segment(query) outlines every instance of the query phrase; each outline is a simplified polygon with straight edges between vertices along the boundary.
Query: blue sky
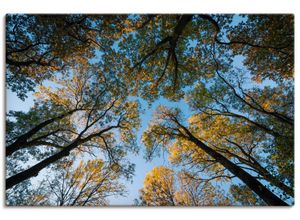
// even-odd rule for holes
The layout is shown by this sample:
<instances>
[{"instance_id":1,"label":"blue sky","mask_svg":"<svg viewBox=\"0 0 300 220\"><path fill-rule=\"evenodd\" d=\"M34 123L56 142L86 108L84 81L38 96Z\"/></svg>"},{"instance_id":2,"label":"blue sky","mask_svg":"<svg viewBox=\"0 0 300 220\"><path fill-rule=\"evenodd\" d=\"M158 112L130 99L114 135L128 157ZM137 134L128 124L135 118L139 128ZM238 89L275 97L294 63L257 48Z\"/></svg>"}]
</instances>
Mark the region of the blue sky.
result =
<instances>
[{"instance_id":1,"label":"blue sky","mask_svg":"<svg viewBox=\"0 0 300 220\"><path fill-rule=\"evenodd\" d=\"M247 0L242 2L238 1L196 1L192 0L184 1L169 1L144 1L126 0L106 1L104 5L102 1L96 1L88 0L84 2L76 1L72 1L72 7L70 7L70 1L59 1L55 0L42 2L35 0L27 1L10 1L2 1L1 5L3 24L5 13L15 11L19 11L35 13L38 12L49 13L62 12L75 13L79 11L93 13L109 13L114 12L125 13L133 11L148 12L162 12L166 13L175 12L226 12L283 13L296 13L296 26L300 31L300 11L297 6L299 1L284 1L280 0L270 1L259 1ZM99 218L99 213L102 217L112 219L123 219L140 220L148 216L154 219L168 217L174 219L183 219L187 217L194 218L200 218L198 217L213 219L231 220L243 218L250 219L264 219L272 218L273 220L280 219L297 219L300 213L299 201L295 207L286 209L284 208L261 208L257 209L249 208L226 208L210 209L212 208L190 209L99 209L64 209L54 211L51 209L33 209L23 208L19 209L2 207L1 216L5 219L23 218L32 220L39 219L43 216L47 215L59 219L62 215L74 219L82 219L87 217L92 217ZM296 97L300 97L298 89L300 77L295 77L298 82L298 87L296 86L297 93ZM4 88L4 73L2 77L1 88ZM296 174L299 178L299 165L296 170ZM12 104L22 110L22 105ZM299 131L298 127L298 123L296 123L295 131ZM1 35L4 39L4 28L2 25L3 30ZM300 102L296 100L296 110ZM296 190L296 198L299 194L300 190ZM296 147L299 142L296 134ZM297 160L300 154L295 153L295 156ZM296 47L298 50L300 44L298 43ZM7 100L12 103L15 100ZM296 65L296 70L300 68ZM16 101L18 104L23 102ZM4 71L4 62L2 70Z\"/></svg>"},{"instance_id":2,"label":"blue sky","mask_svg":"<svg viewBox=\"0 0 300 220\"><path fill-rule=\"evenodd\" d=\"M163 105L169 107L175 107L181 109L182 112L185 118L186 119L192 115L192 113L189 107L185 101L181 100L177 102L172 102L162 97L152 103L150 109L147 102L141 99L138 100L141 104L141 108L145 111L140 115L141 121L141 126L137 135L137 140L139 147L139 154L135 155L130 153L126 156L130 161L135 164L135 174L132 179L132 181L127 181L121 178L121 182L126 185L127 194L124 197L120 196L114 196L109 198L110 204L113 205L134 205L134 199L137 199L139 196L139 191L143 186L143 182L146 175L149 172L156 166L166 166L176 170L177 168L171 165L168 160L168 152L161 152L160 157L155 157L150 161L146 161L144 158L144 153L145 149L143 144L141 140L142 133L147 129L149 122L150 122L155 111L159 105ZM33 106L34 98L33 93L28 93L28 98L24 101L20 100L15 94L9 90L7 90L7 100L6 111L12 110L19 111L28 111L31 106ZM224 183L219 186L226 191L228 190L228 184ZM34 183L43 176L46 174L42 171L37 179L33 180L33 184ZM240 182L236 177L233 181L236 183ZM47 82L45 84L49 85Z\"/></svg>"},{"instance_id":3,"label":"blue sky","mask_svg":"<svg viewBox=\"0 0 300 220\"><path fill-rule=\"evenodd\" d=\"M141 137L143 132L147 129L148 125L152 118L154 112L159 105L163 105L169 107L175 107L180 108L186 120L192 113L187 104L183 99L177 102L173 102L161 97L153 103L149 109L148 103L142 99L138 99L141 104L141 108L145 111L140 115L141 121L141 126L137 135L137 140L139 147L139 155L128 154L127 157L129 161L135 164L135 174L133 177L132 181L120 180L126 185L127 195L123 197L119 196L115 197L110 197L110 205L132 205L135 199L139 198L139 189L142 188L144 179L147 173L152 170L156 166L172 166L168 161L168 157L167 152L161 153L160 157L154 157L152 161L147 162L144 158L144 153L145 149L141 141ZM34 97L32 92L28 93L28 97L23 101L18 98L15 93L14 93L7 89L7 100L6 111L12 110L19 111L28 111L31 106L33 106L34 101ZM243 57L239 56L235 58L235 66L242 67ZM227 191L229 185L225 183L221 185L221 188ZM54 84L46 80L43 84L46 86L51 86ZM236 177L233 180L234 183L241 183ZM41 177L46 173L41 172L39 176ZM172 167L173 170L177 168ZM133 96L132 99L136 99Z\"/></svg>"},{"instance_id":4,"label":"blue sky","mask_svg":"<svg viewBox=\"0 0 300 220\"><path fill-rule=\"evenodd\" d=\"M191 115L191 111L186 103L182 100L178 102L172 102L167 100L163 98L158 98L149 109L147 102L140 99L139 100L141 103L141 107L145 110L143 114L141 114L141 126L137 135L139 147L140 150L139 155L128 154L128 158L131 162L135 164L135 174L131 182L122 180L125 185L126 185L128 193L126 197L111 197L110 201L112 205L133 205L133 200L139 197L138 191L142 188L144 179L147 173L152 170L156 166L170 166L167 153L163 154L159 157L155 157L152 161L148 162L144 159L144 147L141 141L141 136L143 132L147 127L152 118L152 116L155 110L159 105L163 105L169 107L176 107L181 109L185 117L187 118ZM6 111L12 110L21 111L28 111L31 106L33 106L33 98L32 93L28 93L28 98L24 101L20 100L14 93L7 89L7 100ZM233 65L240 68L243 68L243 63L242 65L243 57L241 56L237 56ZM236 16L234 20L236 22L233 24L240 22L240 17ZM101 55L99 52L94 59L95 60L101 59ZM235 178L233 183L239 183L240 181ZM222 188L227 189L229 185L223 185ZM43 84L48 85L49 81Z\"/></svg>"},{"instance_id":5,"label":"blue sky","mask_svg":"<svg viewBox=\"0 0 300 220\"><path fill-rule=\"evenodd\" d=\"M128 193L126 197L110 197L110 203L114 205L132 205L134 200L139 197L138 193L139 189L141 189L143 185L144 178L148 172L152 170L156 166L169 166L168 160L168 156L166 152L161 154L160 157L156 157L151 161L147 162L144 158L144 147L141 141L142 132L147 129L148 124L151 120L153 114L156 109L159 105L163 105L169 107L176 107L181 109L185 117L191 116L188 105L182 100L178 102L172 102L164 98L160 98L152 103L150 109L147 102L141 99L138 99L141 104L141 108L145 110L143 112L140 116L141 120L141 126L137 135L137 141L139 145L139 155L129 154L127 158L136 165L135 168L135 175L132 180L132 183L128 181L122 180L122 182L126 185ZM28 98L25 99L25 101L20 100L11 90L6 90L7 101L6 110L7 112L11 110L18 111L28 111L34 103L34 99L33 92L28 92ZM102 52L97 51L95 57L89 61L93 63L101 60ZM55 84L47 80L42 83L46 86L50 86L55 88ZM118 51L118 46L116 43L113 47ZM41 172L41 176L44 174Z\"/></svg>"},{"instance_id":6,"label":"blue sky","mask_svg":"<svg viewBox=\"0 0 300 220\"><path fill-rule=\"evenodd\" d=\"M132 204L134 199L139 197L138 190L142 188L144 178L148 172L152 170L156 166L170 166L168 160L168 156L166 152L161 152L160 157L156 157L151 161L147 162L144 158L144 151L145 149L141 141L141 136L143 132L147 129L148 125L152 118L152 116L158 106L161 105L180 108L185 116L190 115L190 111L188 105L182 100L178 102L171 102L164 98L160 98L152 104L151 108L148 108L148 105L146 101L140 100L142 106L145 110L141 117L141 126L138 133L137 132L138 143L140 147L140 152L138 156L130 155L129 157L132 162L136 164L135 170L135 174L132 184L127 183L127 188L129 193L127 198L116 198L118 199L112 198L111 200L112 204L117 204L128 205Z\"/></svg>"},{"instance_id":7,"label":"blue sky","mask_svg":"<svg viewBox=\"0 0 300 220\"><path fill-rule=\"evenodd\" d=\"M168 156L166 152L161 154L160 157L156 157L151 161L147 162L144 158L144 147L141 141L141 137L144 130L147 129L148 124L151 120L152 116L156 109L160 105L164 105L170 107L175 107L180 108L185 116L191 115L188 105L182 100L178 102L171 102L164 98L159 98L149 108L147 102L140 99L139 100L141 104L141 108L144 109L144 113L140 115L141 121L141 126L137 135L138 142L140 151L138 155L129 154L127 157L130 161L135 164L135 174L132 180L132 182L123 180L121 181L126 185L128 193L126 197L110 197L110 204L115 205L132 205L134 200L139 197L138 193L139 189L141 189L143 185L144 178L148 172L152 170L156 166L170 166L168 160ZM33 107L34 100L33 93L28 93L28 98L23 101L18 98L15 93L14 93L7 89L7 100L6 111L12 110L17 111L28 111L32 105Z\"/></svg>"},{"instance_id":8,"label":"blue sky","mask_svg":"<svg viewBox=\"0 0 300 220\"><path fill-rule=\"evenodd\" d=\"M127 194L123 197L119 196L115 197L110 197L109 200L111 205L133 205L135 199L139 198L139 190L142 188L144 179L147 173L157 166L168 166L176 170L168 161L168 157L167 152L161 153L160 157L154 157L152 161L147 162L144 158L144 153L145 149L141 141L141 137L143 132L147 129L148 125L152 118L154 112L159 105L163 105L169 107L175 107L181 109L182 112L185 118L186 119L192 115L192 113L189 107L185 101L181 100L177 102L172 102L164 98L160 97L159 99L152 103L151 107L149 107L147 102L141 99L138 99L141 104L141 108L145 111L140 115L141 121L141 126L137 134L137 140L139 147L139 155L128 154L127 159L131 162L135 164L135 174L133 177L132 181L128 181L121 179L122 183L126 185ZM34 97L32 92L28 93L28 97L23 101L18 98L15 93L8 90L6 95L7 99L6 111L12 110L19 111L28 111L30 107L34 105ZM243 67L242 60L243 62L243 56L237 56L234 63L234 66L239 67ZM229 184L224 183L219 186L226 191L228 190ZM240 179L234 178L232 183L241 183ZM49 86L54 84L48 81L44 81L44 85ZM46 173L42 172L40 173L40 178ZM268 85L271 83L267 82L265 83ZM133 96L132 99L136 99Z\"/></svg>"}]
</instances>

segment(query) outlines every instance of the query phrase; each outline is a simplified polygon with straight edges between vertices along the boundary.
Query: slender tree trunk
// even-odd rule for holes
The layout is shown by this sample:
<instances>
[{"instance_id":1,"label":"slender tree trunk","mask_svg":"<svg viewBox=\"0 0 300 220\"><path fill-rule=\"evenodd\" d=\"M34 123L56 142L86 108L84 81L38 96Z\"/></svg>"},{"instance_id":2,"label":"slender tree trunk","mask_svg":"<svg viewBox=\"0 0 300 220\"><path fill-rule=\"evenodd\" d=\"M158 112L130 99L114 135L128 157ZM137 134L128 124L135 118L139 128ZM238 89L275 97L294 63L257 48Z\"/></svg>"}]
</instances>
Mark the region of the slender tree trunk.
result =
<instances>
[{"instance_id":1,"label":"slender tree trunk","mask_svg":"<svg viewBox=\"0 0 300 220\"><path fill-rule=\"evenodd\" d=\"M72 110L68 112L59 116L49 119L39 124L27 132L16 139L16 141L6 147L6 157L23 148L26 146L28 139L29 139L39 131L48 125L52 123L57 120L61 119L75 112L77 110Z\"/></svg>"},{"instance_id":2,"label":"slender tree trunk","mask_svg":"<svg viewBox=\"0 0 300 220\"><path fill-rule=\"evenodd\" d=\"M212 157L226 168L241 180L252 190L262 199L266 202L266 204L274 206L288 206L288 204L286 203L270 191L262 184L255 178L241 168L236 165L222 155L211 148L209 147L201 141L196 138L187 128L177 122L180 127L184 129L187 135L184 134L185 138L194 143L205 152Z\"/></svg>"},{"instance_id":3,"label":"slender tree trunk","mask_svg":"<svg viewBox=\"0 0 300 220\"><path fill-rule=\"evenodd\" d=\"M266 168L262 168L261 173L261 174L265 180L269 181L271 183L275 186L282 190L284 192L293 197L294 197L294 192L293 188L290 187L286 185L279 180L268 172L268 171L264 169Z\"/></svg>"},{"instance_id":4,"label":"slender tree trunk","mask_svg":"<svg viewBox=\"0 0 300 220\"><path fill-rule=\"evenodd\" d=\"M74 141L74 142L64 148L64 149L57 153L45 159L37 164L26 170L17 174L6 179L6 189L8 189L21 182L32 177L37 176L40 171L46 167L57 161L62 158L68 156L72 150L79 146L79 145L88 141L95 137L99 136L104 133L110 131L111 129L118 128L120 124L112 126L111 126L104 129L96 133L92 134L85 138L81 139L82 134L87 130L87 128L83 130L79 136Z\"/></svg>"},{"instance_id":5,"label":"slender tree trunk","mask_svg":"<svg viewBox=\"0 0 300 220\"><path fill-rule=\"evenodd\" d=\"M69 155L70 151L77 147L80 143L81 144L80 140L77 140L65 148L61 151L51 156L35 165L28 169L15 175L10 177L6 179L6 190L23 181L32 177L37 176L40 171L44 168L55 162L64 157Z\"/></svg>"},{"instance_id":6,"label":"slender tree trunk","mask_svg":"<svg viewBox=\"0 0 300 220\"><path fill-rule=\"evenodd\" d=\"M230 154L235 157L242 163L252 168L266 180L270 182L272 184L280 189L287 194L288 194L293 197L294 197L294 192L293 188L285 184L276 177L273 175L265 168L254 158L249 154L243 150L242 146L234 142L227 140L228 141L238 147L247 158L248 156L248 160L235 154L231 153Z\"/></svg>"}]
</instances>

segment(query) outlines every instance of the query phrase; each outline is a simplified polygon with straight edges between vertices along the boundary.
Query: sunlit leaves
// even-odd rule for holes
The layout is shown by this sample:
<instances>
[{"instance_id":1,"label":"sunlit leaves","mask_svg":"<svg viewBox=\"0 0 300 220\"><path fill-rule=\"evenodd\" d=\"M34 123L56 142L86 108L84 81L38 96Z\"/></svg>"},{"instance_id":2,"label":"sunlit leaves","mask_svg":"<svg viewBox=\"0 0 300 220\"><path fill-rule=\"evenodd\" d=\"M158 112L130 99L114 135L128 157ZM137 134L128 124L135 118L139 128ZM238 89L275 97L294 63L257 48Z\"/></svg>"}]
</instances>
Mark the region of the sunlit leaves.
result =
<instances>
[{"instance_id":1,"label":"sunlit leaves","mask_svg":"<svg viewBox=\"0 0 300 220\"><path fill-rule=\"evenodd\" d=\"M245 64L252 70L253 76L258 82L262 78L267 78L279 81L283 79L289 79L293 77L294 63L294 20L292 15L283 15L279 16L273 15L264 16L254 15L248 15L245 20L233 28L229 40L233 42L243 42L245 43L231 45L235 53L240 53L246 57ZM255 45L257 46L250 46Z\"/></svg>"},{"instance_id":2,"label":"sunlit leaves","mask_svg":"<svg viewBox=\"0 0 300 220\"><path fill-rule=\"evenodd\" d=\"M173 171L167 168L163 167L155 167L151 172L146 175L144 182L144 186L141 192L143 200L145 201L147 205L166 206L170 206L175 205L174 200L174 176Z\"/></svg>"},{"instance_id":3,"label":"sunlit leaves","mask_svg":"<svg viewBox=\"0 0 300 220\"><path fill-rule=\"evenodd\" d=\"M49 180L45 183L47 188L45 188L47 197L50 205L71 206L89 206L108 205L107 197L114 195L123 195L124 191L124 186L119 183L120 171L113 167L105 165L104 160L97 160L81 161L77 167L66 167L65 170L59 170L56 178L50 181Z\"/></svg>"},{"instance_id":4,"label":"sunlit leaves","mask_svg":"<svg viewBox=\"0 0 300 220\"><path fill-rule=\"evenodd\" d=\"M230 192L232 195L233 199L237 201L239 205L247 206L252 205L265 205L263 201L256 196L247 186L239 184L240 185L232 185L230 188Z\"/></svg>"},{"instance_id":5,"label":"sunlit leaves","mask_svg":"<svg viewBox=\"0 0 300 220\"><path fill-rule=\"evenodd\" d=\"M139 126L139 103L127 100L127 92L120 87L115 87L113 83L119 84L112 78L106 79L107 75L100 73L97 75L94 74L95 67L79 63L69 70L70 74L63 77L59 75L53 78L54 85L47 87L41 87L36 95L38 99L35 103L50 103L54 108L53 112L49 109L44 109L53 114L53 119L49 118L49 123L43 124L46 118L40 118L41 122L42 128L35 131L27 140L30 144L22 144L21 148L25 148L32 149L35 153L37 148L46 146L55 147L54 155L59 155L67 149L69 153L61 156L65 157L71 154L76 157L83 156L95 156L105 159L111 164L118 168L118 171L127 178L131 178L133 173L134 168L133 164L125 159L128 151L134 152L138 152L135 133ZM34 159L43 163L46 155L37 153L33 155ZM31 143L32 138L39 138L41 141ZM33 129L39 124L31 121ZM44 136L43 130L50 132ZM55 125L53 131L48 129ZM25 176L26 179L32 176ZM18 151L18 148L12 148Z\"/></svg>"},{"instance_id":6,"label":"sunlit leaves","mask_svg":"<svg viewBox=\"0 0 300 220\"><path fill-rule=\"evenodd\" d=\"M215 188L208 182L202 182L194 179L188 174L183 172L177 173L170 169L162 166L158 167L155 167L145 176L143 188L140 191L141 199L140 203L150 206L196 206L229 205L228 201L229 202L219 189Z\"/></svg>"},{"instance_id":7,"label":"sunlit leaves","mask_svg":"<svg viewBox=\"0 0 300 220\"><path fill-rule=\"evenodd\" d=\"M24 99L28 91L35 91L37 99L29 112L9 112L7 123L7 144L11 145L23 134L47 120L51 122L19 141L19 146L8 161L8 174L12 175L25 168L20 165L32 158L38 161L75 143L71 153L73 157L98 156L110 163L110 169L128 177L132 175L133 165L125 159L129 152L138 153L136 138L140 122L140 104L132 100L142 98L150 104L162 96L174 102L184 98L191 108L187 122L178 109L170 109L160 106L142 137L142 141L146 148L146 158L151 159L162 149L168 151L171 164L191 170L189 177L200 178L201 182L188 180L180 176L181 189L175 193L172 187L175 177L174 172L165 168L156 169L146 179L146 186L158 184L153 179L159 179L159 190L170 188L173 196L158 198L160 205L195 205L228 204L226 198L218 197L219 204L208 191L217 190L209 181L227 181L234 178L222 165L195 143L195 138L236 165L245 170L258 179L264 179L269 185L277 187L291 195L293 184L294 105L293 94L294 31L292 15L199 15L7 15L6 54L8 88ZM79 163L79 169L88 174L94 170L100 173L94 166L103 167L105 163L95 165ZM200 188L208 198L206 202L191 199L189 192L198 192ZM83 179L85 174L73 169L72 174ZM44 203L38 193L31 203ZM163 176L173 183L168 184L161 182ZM232 194L239 194L241 187L233 189ZM249 205L258 203L253 199L249 199ZM234 195L236 199L241 201L245 199ZM163 192L153 191L159 195Z\"/></svg>"}]
</instances>

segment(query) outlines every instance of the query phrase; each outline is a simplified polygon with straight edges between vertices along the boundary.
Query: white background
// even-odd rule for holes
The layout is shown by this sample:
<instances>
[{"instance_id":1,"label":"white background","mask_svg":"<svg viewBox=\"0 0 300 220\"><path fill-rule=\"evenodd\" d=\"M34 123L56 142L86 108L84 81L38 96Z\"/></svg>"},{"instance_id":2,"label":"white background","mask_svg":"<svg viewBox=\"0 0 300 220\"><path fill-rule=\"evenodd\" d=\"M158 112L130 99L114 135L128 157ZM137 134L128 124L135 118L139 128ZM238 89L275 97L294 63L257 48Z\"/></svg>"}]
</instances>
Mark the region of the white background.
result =
<instances>
[{"instance_id":1,"label":"white background","mask_svg":"<svg viewBox=\"0 0 300 220\"><path fill-rule=\"evenodd\" d=\"M37 219L41 220L48 219L56 220L60 219L71 220L81 219L82 220L94 219L109 220L116 219L120 220L127 219L133 220L156 219L171 220L176 219L187 220L202 219L209 220L213 219L224 220L228 219L233 220L237 219L242 220L274 220L278 219L283 220L300 219L299 190L299 161L299 135L299 123L296 122L300 114L296 114L295 141L295 150L296 170L295 181L296 195L295 199L296 205L290 208L239 208L235 207L221 208L128 208L121 207L101 208L9 208L4 206L4 182L5 162L4 160L5 114L5 14L10 13L114 13L223 13L295 13L296 35L296 66L295 74L296 84L296 100L295 113L299 108L299 82L297 61L299 48L298 38L299 26L299 13L297 13L297 0L186 0L117 0L52 0L48 1L28 0L0 0L1 23L0 24L1 29L0 38L1 46L0 61L0 68L1 72L0 77L0 118L1 122L0 131L1 136L0 141L1 150L0 191L0 219L7 219L12 220L16 219L23 220L28 219L33 220Z\"/></svg>"}]
</instances>

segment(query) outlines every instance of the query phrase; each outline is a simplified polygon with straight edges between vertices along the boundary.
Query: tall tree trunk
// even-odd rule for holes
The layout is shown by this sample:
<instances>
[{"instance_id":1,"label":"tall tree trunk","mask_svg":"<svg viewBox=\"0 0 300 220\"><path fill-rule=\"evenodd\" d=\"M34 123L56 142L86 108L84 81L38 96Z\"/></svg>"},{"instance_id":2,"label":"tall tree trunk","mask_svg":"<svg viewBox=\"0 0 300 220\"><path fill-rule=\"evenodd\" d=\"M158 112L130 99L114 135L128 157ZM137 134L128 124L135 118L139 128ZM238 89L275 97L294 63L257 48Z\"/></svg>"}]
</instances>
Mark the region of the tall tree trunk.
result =
<instances>
[{"instance_id":1,"label":"tall tree trunk","mask_svg":"<svg viewBox=\"0 0 300 220\"><path fill-rule=\"evenodd\" d=\"M255 178L241 168L236 165L222 155L211 148L209 147L201 141L196 138L187 128L182 125L177 121L176 123L182 128L183 128L186 134L183 134L186 139L192 142L217 161L221 164L242 181L252 190L262 199L266 202L266 204L274 206L288 206L288 204L286 203L270 191L262 184Z\"/></svg>"},{"instance_id":2,"label":"tall tree trunk","mask_svg":"<svg viewBox=\"0 0 300 220\"><path fill-rule=\"evenodd\" d=\"M294 192L293 188L288 186L279 180L267 171L266 169L262 167L263 168L258 168L258 169L265 180L269 181L272 184L280 189L287 194L293 197L294 197Z\"/></svg>"},{"instance_id":3,"label":"tall tree trunk","mask_svg":"<svg viewBox=\"0 0 300 220\"><path fill-rule=\"evenodd\" d=\"M9 189L19 183L20 183L25 180L38 175L39 172L44 168L55 162L64 157L69 155L70 151L77 147L81 142L78 140L77 140L59 152L51 156L40 162L28 169L15 175L10 177L6 179L6 190Z\"/></svg>"},{"instance_id":4,"label":"tall tree trunk","mask_svg":"<svg viewBox=\"0 0 300 220\"><path fill-rule=\"evenodd\" d=\"M239 148L242 152L248 159L246 159L231 152L226 150L225 152L226 152L230 153L233 157L237 158L240 162L252 168L266 180L272 184L273 185L277 187L287 194L288 194L293 197L294 197L294 192L293 187L291 187L287 185L280 180L275 176L272 174L257 161L257 160L244 150L242 146L234 142L227 139L226 139L229 143L233 144Z\"/></svg>"},{"instance_id":5,"label":"tall tree trunk","mask_svg":"<svg viewBox=\"0 0 300 220\"><path fill-rule=\"evenodd\" d=\"M6 189L8 189L21 182L32 177L37 176L40 171L44 168L48 166L62 158L68 156L70 152L81 144L86 142L90 140L95 137L99 136L104 133L109 131L112 129L117 128L120 126L118 125L115 125L108 127L98 132L91 134L85 138L81 139L82 134L89 128L87 126L74 141L74 142L64 148L64 149L57 153L49 157L28 169L6 179Z\"/></svg>"},{"instance_id":6,"label":"tall tree trunk","mask_svg":"<svg viewBox=\"0 0 300 220\"><path fill-rule=\"evenodd\" d=\"M29 139L39 131L48 125L52 123L57 120L61 119L73 113L78 110L72 110L56 117L49 119L39 124L24 134L19 137L11 144L6 147L6 157L23 148L26 146L28 139Z\"/></svg>"}]
</instances>

